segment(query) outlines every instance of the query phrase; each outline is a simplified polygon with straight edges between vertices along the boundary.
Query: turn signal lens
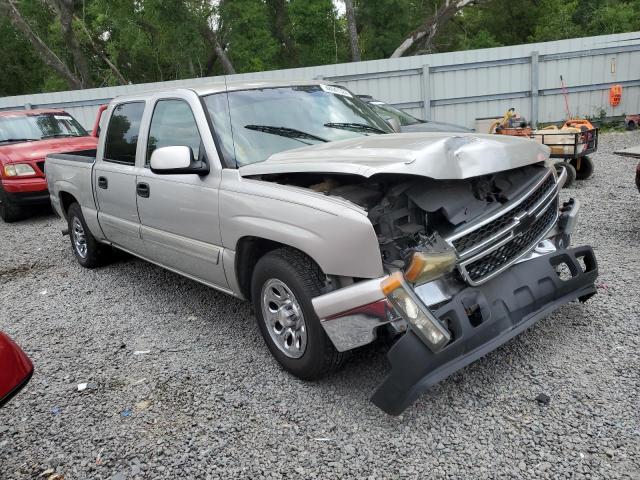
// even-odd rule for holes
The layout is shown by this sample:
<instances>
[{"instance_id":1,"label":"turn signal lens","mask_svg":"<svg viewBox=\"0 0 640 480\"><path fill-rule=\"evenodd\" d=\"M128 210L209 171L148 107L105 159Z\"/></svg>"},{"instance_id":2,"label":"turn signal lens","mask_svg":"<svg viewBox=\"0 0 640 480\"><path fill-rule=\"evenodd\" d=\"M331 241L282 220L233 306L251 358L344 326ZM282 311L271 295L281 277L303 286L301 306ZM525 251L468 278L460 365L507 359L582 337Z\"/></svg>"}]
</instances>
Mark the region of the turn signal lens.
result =
<instances>
[{"instance_id":1,"label":"turn signal lens","mask_svg":"<svg viewBox=\"0 0 640 480\"><path fill-rule=\"evenodd\" d=\"M451 272L455 266L457 260L455 252L449 251L450 252L434 253L415 252L413 256L404 276L408 282L421 284L431 281L441 276L446 273Z\"/></svg>"},{"instance_id":2,"label":"turn signal lens","mask_svg":"<svg viewBox=\"0 0 640 480\"><path fill-rule=\"evenodd\" d=\"M36 173L34 169L30 165L26 164L9 164L4 167L4 173L6 177L25 176L35 175Z\"/></svg>"},{"instance_id":3,"label":"turn signal lens","mask_svg":"<svg viewBox=\"0 0 640 480\"><path fill-rule=\"evenodd\" d=\"M402 273L398 271L385 278L381 283L381 289L384 295L388 297L390 293L402 286Z\"/></svg>"}]
</instances>

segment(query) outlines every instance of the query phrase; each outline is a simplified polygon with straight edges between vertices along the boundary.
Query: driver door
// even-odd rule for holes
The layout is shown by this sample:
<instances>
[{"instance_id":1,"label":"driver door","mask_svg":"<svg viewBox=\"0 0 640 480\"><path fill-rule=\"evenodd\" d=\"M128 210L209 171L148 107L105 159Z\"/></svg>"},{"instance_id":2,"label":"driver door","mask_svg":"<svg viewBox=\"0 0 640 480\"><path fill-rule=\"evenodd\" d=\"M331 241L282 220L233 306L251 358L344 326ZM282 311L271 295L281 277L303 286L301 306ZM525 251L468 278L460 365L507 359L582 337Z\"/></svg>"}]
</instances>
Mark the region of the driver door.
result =
<instances>
[{"instance_id":1,"label":"driver door","mask_svg":"<svg viewBox=\"0 0 640 480\"><path fill-rule=\"evenodd\" d=\"M201 107L198 113L203 117L196 120L192 106L198 99L185 92L175 98L157 98L148 125L144 166L140 169L137 181L138 210L141 223L141 233L147 257L158 264L216 287L226 288L227 284L222 264L222 252L218 205L218 188L220 180L220 170L210 167L210 173L202 176L195 173L179 174L156 174L151 171L149 163L153 151L158 148L170 146L186 146L190 148L194 156L206 162L216 152L208 152L201 131L210 135Z\"/></svg>"}]
</instances>

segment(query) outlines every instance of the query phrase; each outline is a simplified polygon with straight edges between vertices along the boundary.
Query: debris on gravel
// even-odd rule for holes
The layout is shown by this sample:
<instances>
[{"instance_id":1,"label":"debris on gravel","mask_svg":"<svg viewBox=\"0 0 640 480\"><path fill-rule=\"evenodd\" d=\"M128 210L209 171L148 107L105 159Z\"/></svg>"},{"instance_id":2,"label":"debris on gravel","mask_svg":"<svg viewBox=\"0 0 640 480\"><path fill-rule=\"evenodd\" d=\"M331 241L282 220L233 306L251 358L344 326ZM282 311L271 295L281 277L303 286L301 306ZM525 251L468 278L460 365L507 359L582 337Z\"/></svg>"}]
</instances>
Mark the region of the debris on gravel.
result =
<instances>
[{"instance_id":1,"label":"debris on gravel","mask_svg":"<svg viewBox=\"0 0 640 480\"><path fill-rule=\"evenodd\" d=\"M601 134L594 177L562 192L563 201L573 196L583 204L574 244L592 244L599 262L598 294L587 302L567 305L509 343L438 384L398 418L387 416L367 401L388 370L384 349L378 344L358 350L338 373L315 384L297 380L280 369L263 343L248 304L129 256L97 270L82 269L73 258L68 238L60 235L64 222L48 213L13 224L0 224L0 285L1 289L0 326L26 350L35 364L35 374L27 387L0 411L0 478L32 479L41 475L68 480L90 478L332 479L351 478L556 478L591 479L640 478L640 335L640 198L633 181L636 160L612 155L614 150L640 143L640 132ZM553 392L553 399L544 409L532 399L541 392ZM94 385L78 393L78 384Z\"/></svg>"}]
</instances>

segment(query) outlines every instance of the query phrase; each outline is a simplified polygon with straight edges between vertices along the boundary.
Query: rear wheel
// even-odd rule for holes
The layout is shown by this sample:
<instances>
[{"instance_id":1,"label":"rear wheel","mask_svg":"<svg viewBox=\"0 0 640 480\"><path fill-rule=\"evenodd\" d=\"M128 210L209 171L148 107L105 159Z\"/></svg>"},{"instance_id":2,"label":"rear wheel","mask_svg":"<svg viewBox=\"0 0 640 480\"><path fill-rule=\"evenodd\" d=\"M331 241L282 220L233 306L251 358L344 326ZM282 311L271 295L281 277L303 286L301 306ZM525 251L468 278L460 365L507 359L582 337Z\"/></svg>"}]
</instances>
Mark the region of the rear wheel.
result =
<instances>
[{"instance_id":1,"label":"rear wheel","mask_svg":"<svg viewBox=\"0 0 640 480\"><path fill-rule=\"evenodd\" d=\"M638 127L637 126L636 122L632 121L629 121L626 126L627 130L634 130Z\"/></svg>"},{"instance_id":2,"label":"rear wheel","mask_svg":"<svg viewBox=\"0 0 640 480\"><path fill-rule=\"evenodd\" d=\"M268 253L260 259L256 265L252 278L252 300L261 333L270 351L283 368L301 379L310 380L318 379L341 365L345 355L337 351L327 336L312 306L311 299L320 294L323 283L323 274L317 265L307 256L293 249L283 248Z\"/></svg>"},{"instance_id":3,"label":"rear wheel","mask_svg":"<svg viewBox=\"0 0 640 480\"><path fill-rule=\"evenodd\" d=\"M22 212L20 207L11 202L7 197L6 193L0 185L0 217L4 222L8 223L12 223L21 218Z\"/></svg>"},{"instance_id":4,"label":"rear wheel","mask_svg":"<svg viewBox=\"0 0 640 480\"><path fill-rule=\"evenodd\" d=\"M572 186L574 183L576 179L576 171L572 164L568 162L563 162L562 165L565 169L567 173L567 178L566 180L563 188L567 188Z\"/></svg>"},{"instance_id":5,"label":"rear wheel","mask_svg":"<svg viewBox=\"0 0 640 480\"><path fill-rule=\"evenodd\" d=\"M576 171L576 180L585 180L591 177L594 171L594 166L593 162L590 157L586 156L576 159L572 159L570 163Z\"/></svg>"},{"instance_id":6,"label":"rear wheel","mask_svg":"<svg viewBox=\"0 0 640 480\"><path fill-rule=\"evenodd\" d=\"M108 260L108 247L101 244L94 238L86 224L80 205L74 202L69 208L67 214L68 226L72 249L77 260L80 265L86 268L94 268L103 265Z\"/></svg>"}]
</instances>

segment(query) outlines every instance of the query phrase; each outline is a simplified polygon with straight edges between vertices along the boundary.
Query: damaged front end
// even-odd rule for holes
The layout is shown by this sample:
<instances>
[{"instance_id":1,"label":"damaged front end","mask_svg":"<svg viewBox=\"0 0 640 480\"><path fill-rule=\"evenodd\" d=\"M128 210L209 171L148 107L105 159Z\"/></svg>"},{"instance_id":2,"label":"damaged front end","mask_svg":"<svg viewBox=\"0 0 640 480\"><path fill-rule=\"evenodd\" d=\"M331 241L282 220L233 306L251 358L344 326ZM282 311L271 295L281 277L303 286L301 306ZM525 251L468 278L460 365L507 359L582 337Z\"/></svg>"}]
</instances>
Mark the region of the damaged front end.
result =
<instances>
[{"instance_id":1,"label":"damaged front end","mask_svg":"<svg viewBox=\"0 0 640 480\"><path fill-rule=\"evenodd\" d=\"M373 395L372 402L389 414L398 415L429 387L501 345L562 305L577 299L584 301L596 292L594 283L598 273L595 257L590 247L568 248L580 204L573 199L560 206L558 193L565 176L539 164L469 179L445 181L411 177L374 177L362 183L334 177L301 186L347 199L365 208L377 234L384 267L389 275L376 279L360 280L314 299L313 304L326 332L338 350L345 351L372 342L383 328L399 338L388 353L392 371Z\"/></svg>"}]
</instances>

